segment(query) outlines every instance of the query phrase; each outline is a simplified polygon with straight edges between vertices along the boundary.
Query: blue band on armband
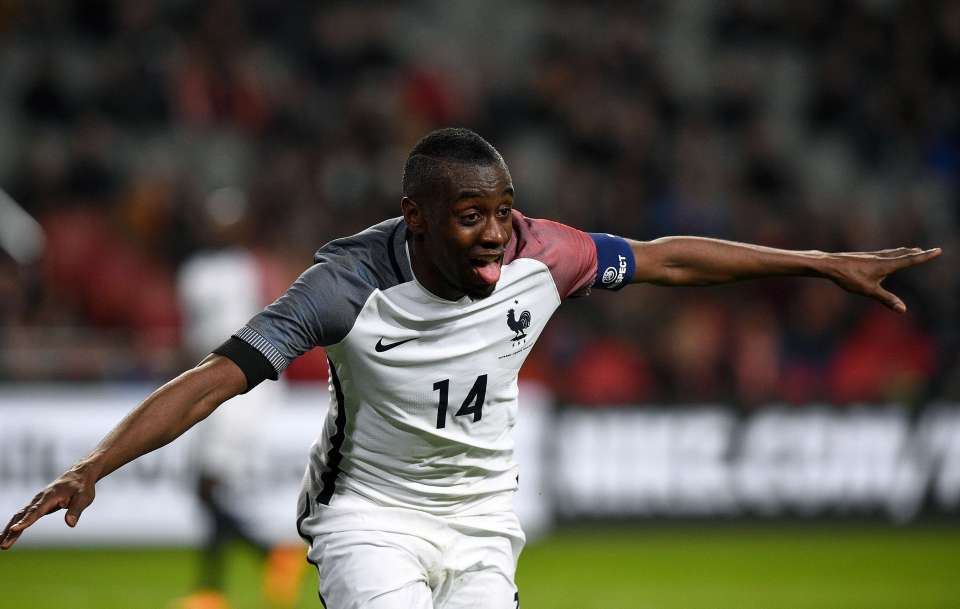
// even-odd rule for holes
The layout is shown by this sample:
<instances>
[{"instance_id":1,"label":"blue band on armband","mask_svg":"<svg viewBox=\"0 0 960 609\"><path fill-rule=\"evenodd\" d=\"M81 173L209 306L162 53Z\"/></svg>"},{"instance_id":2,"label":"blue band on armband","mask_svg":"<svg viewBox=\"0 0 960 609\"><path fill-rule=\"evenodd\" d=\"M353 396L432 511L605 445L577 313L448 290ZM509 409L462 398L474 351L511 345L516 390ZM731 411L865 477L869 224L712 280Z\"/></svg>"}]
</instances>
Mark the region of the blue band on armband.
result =
<instances>
[{"instance_id":1,"label":"blue band on armband","mask_svg":"<svg viewBox=\"0 0 960 609\"><path fill-rule=\"evenodd\" d=\"M592 287L598 289L619 290L632 280L635 272L635 259L629 243L623 238L605 233L588 233L595 243L597 254L597 274Z\"/></svg>"}]
</instances>

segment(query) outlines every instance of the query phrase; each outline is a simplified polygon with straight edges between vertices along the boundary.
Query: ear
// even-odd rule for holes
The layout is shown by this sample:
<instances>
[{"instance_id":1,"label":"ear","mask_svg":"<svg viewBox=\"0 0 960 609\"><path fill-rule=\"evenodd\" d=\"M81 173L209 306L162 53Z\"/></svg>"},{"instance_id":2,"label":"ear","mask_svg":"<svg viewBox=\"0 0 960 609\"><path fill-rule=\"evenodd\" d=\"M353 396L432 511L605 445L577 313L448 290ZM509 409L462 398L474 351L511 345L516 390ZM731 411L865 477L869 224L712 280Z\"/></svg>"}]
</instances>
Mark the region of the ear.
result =
<instances>
[{"instance_id":1,"label":"ear","mask_svg":"<svg viewBox=\"0 0 960 609\"><path fill-rule=\"evenodd\" d=\"M401 201L401 206L402 214L407 225L414 235L422 235L426 229L426 219L424 214L424 210L419 204L409 197L403 197Z\"/></svg>"}]
</instances>

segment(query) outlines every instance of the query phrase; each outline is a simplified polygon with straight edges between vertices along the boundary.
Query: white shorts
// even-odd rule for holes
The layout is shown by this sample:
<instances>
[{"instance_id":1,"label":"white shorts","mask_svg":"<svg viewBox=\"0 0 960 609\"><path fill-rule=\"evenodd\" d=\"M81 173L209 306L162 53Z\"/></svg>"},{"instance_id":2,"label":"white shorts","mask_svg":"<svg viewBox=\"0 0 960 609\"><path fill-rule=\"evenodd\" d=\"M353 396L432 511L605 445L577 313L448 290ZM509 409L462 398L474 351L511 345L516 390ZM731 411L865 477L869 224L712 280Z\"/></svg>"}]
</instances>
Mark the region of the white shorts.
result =
<instances>
[{"instance_id":1,"label":"white shorts","mask_svg":"<svg viewBox=\"0 0 960 609\"><path fill-rule=\"evenodd\" d=\"M514 580L516 562L524 542L516 516L511 512L461 517L440 517L409 509L379 506L353 495L337 495L332 506L310 505L301 497L299 531L309 543L308 560L317 566L320 582L320 595L326 609L516 609L519 605L519 596Z\"/></svg>"}]
</instances>

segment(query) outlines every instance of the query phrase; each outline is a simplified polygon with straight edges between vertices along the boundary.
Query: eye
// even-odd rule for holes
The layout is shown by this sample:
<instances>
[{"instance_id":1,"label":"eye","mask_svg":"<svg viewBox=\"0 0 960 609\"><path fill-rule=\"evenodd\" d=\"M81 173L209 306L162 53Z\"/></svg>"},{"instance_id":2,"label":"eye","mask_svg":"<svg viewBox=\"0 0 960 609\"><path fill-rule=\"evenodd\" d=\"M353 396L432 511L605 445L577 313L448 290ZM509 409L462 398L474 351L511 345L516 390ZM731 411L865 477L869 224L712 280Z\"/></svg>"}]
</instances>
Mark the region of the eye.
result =
<instances>
[{"instance_id":1,"label":"eye","mask_svg":"<svg viewBox=\"0 0 960 609\"><path fill-rule=\"evenodd\" d=\"M470 226L475 224L479 222L481 218L480 214L475 211L471 211L460 216L460 221L463 225Z\"/></svg>"},{"instance_id":2,"label":"eye","mask_svg":"<svg viewBox=\"0 0 960 609\"><path fill-rule=\"evenodd\" d=\"M505 218L510 217L512 209L510 206L504 205L497 209L496 213L497 217L502 219Z\"/></svg>"}]
</instances>

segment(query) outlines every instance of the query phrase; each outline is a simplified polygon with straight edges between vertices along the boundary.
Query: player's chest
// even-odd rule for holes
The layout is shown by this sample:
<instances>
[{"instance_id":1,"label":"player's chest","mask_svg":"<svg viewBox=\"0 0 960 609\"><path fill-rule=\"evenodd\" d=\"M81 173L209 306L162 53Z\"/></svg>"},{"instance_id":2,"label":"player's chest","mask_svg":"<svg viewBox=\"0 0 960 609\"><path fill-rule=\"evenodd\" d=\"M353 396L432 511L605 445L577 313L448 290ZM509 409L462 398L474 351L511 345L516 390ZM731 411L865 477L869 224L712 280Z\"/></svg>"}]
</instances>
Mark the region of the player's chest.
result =
<instances>
[{"instance_id":1,"label":"player's chest","mask_svg":"<svg viewBox=\"0 0 960 609\"><path fill-rule=\"evenodd\" d=\"M407 284L396 289L374 294L359 315L353 328L339 350L349 361L351 369L370 383L402 385L420 377L433 377L446 371L452 374L485 371L514 376L560 302L548 275L533 273L505 282L490 296L482 300L451 303L425 297L419 285Z\"/></svg>"}]
</instances>

